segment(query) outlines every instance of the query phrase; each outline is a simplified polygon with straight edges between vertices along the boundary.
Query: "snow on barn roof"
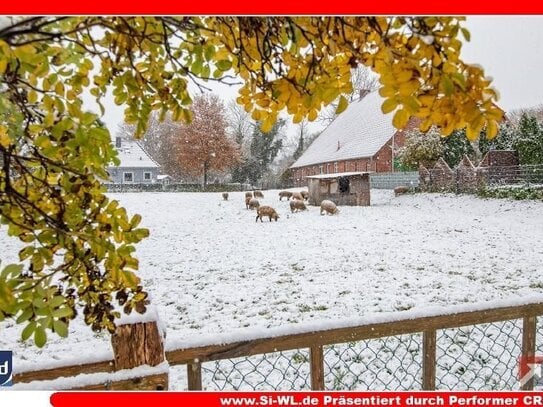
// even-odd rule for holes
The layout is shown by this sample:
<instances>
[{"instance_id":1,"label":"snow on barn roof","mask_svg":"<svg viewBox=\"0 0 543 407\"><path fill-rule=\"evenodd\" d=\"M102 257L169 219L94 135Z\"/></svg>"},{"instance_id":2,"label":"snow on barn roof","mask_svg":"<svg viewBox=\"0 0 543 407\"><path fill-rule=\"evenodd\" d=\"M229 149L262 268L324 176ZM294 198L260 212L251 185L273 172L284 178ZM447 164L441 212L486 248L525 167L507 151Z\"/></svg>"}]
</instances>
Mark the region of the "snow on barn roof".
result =
<instances>
[{"instance_id":1,"label":"snow on barn roof","mask_svg":"<svg viewBox=\"0 0 543 407\"><path fill-rule=\"evenodd\" d=\"M120 167L153 168L158 168L159 166L145 151L138 142L130 140L122 139L120 147L117 145L118 156L120 160L119 168Z\"/></svg>"},{"instance_id":2,"label":"snow on barn roof","mask_svg":"<svg viewBox=\"0 0 543 407\"><path fill-rule=\"evenodd\" d=\"M295 168L320 163L374 156L379 150L392 136L396 131L392 124L392 116L383 114L381 110L382 99L376 90L360 100L351 102L347 109L336 117L334 121L322 132L302 155L290 168Z\"/></svg>"},{"instance_id":3,"label":"snow on barn roof","mask_svg":"<svg viewBox=\"0 0 543 407\"><path fill-rule=\"evenodd\" d=\"M374 172L344 172L342 173L338 173L322 174L310 176L306 176L306 178L323 179L331 179L343 177L347 177L352 176L370 174Z\"/></svg>"}]
</instances>

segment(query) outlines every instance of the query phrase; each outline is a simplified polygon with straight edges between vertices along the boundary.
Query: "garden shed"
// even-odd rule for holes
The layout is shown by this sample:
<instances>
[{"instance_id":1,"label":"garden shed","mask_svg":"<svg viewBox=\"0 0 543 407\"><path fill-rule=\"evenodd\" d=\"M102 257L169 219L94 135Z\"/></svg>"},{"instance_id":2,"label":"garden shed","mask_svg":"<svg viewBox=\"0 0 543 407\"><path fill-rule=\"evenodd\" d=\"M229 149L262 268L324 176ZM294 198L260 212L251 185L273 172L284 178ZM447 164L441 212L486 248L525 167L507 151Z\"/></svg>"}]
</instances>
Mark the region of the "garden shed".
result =
<instances>
[{"instance_id":1,"label":"garden shed","mask_svg":"<svg viewBox=\"0 0 543 407\"><path fill-rule=\"evenodd\" d=\"M309 193L308 204L318 206L325 199L331 200L339 206L370 206L370 172L345 172L343 173L321 174L306 177L308 183Z\"/></svg>"}]
</instances>

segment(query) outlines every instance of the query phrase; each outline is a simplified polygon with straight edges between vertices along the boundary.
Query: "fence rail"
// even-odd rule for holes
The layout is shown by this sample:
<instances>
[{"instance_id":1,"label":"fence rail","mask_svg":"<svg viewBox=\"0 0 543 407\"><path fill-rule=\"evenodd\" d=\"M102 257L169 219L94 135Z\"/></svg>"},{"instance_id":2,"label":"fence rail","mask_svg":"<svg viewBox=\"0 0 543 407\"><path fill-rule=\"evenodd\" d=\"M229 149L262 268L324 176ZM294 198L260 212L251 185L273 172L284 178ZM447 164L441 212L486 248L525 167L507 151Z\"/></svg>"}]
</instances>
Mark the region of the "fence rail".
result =
<instances>
[{"instance_id":1,"label":"fence rail","mask_svg":"<svg viewBox=\"0 0 543 407\"><path fill-rule=\"evenodd\" d=\"M543 298L539 297L520 304L489 303L466 310L466 306L458 306L423 314L407 311L396 314L385 314L359 321L353 326L353 321L346 321L346 325L325 329L300 331L292 334L280 335L272 329L269 336L218 344L210 343L195 347L185 347L180 343L165 351L165 358L170 366L187 365L187 388L191 390L214 388L218 390L252 388L257 390L276 389L357 389L364 385L369 389L454 389L461 385L469 389L496 389L513 388L517 382L515 369L520 355L532 356L543 347L541 337L543 330L538 331L537 317L543 315ZM112 372L117 370L117 359L32 372L19 372L14 375L14 383L53 379L63 376L94 372ZM534 389L534 380L528 380L520 389L526 390ZM229 367L220 367L220 363L227 363ZM216 365L210 368L209 363Z\"/></svg>"},{"instance_id":2,"label":"fence rail","mask_svg":"<svg viewBox=\"0 0 543 407\"><path fill-rule=\"evenodd\" d=\"M409 314L394 321L371 323L361 325L288 335L235 342L226 344L201 346L185 349L170 350L165 353L170 365L187 364L188 386L190 390L202 389L202 363L288 351L297 351L304 349L309 352L308 362L311 388L317 390L325 389L325 346L347 343L352 347L354 342L405 335L422 334L422 357L421 388L427 390L436 389L436 355L438 351L443 352L437 345L437 332L448 329L507 321L522 320L522 354L534 354L536 325L534 321L538 315L543 315L543 301L529 304L492 308L448 314L434 315L416 318ZM505 368L516 368L516 359L513 355ZM529 382L522 388L527 389L533 388L533 383ZM213 369L207 369L208 373L213 373ZM258 365L257 361L251 364Z\"/></svg>"}]
</instances>

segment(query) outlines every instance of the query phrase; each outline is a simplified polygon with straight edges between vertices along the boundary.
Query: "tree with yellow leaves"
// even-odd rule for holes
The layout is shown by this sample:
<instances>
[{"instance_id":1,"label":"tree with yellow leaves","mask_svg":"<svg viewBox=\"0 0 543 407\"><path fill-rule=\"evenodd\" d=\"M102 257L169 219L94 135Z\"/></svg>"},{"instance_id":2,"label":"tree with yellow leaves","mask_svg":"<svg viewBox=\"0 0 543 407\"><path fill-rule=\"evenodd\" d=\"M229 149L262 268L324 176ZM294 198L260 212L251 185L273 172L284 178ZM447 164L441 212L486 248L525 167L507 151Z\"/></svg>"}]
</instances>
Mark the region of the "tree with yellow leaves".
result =
<instances>
[{"instance_id":1,"label":"tree with yellow leaves","mask_svg":"<svg viewBox=\"0 0 543 407\"><path fill-rule=\"evenodd\" d=\"M82 309L86 323L96 330L113 331L119 312L112 304L118 303L127 312L144 312L148 298L136 274L138 262L134 254L136 244L148 235L148 231L138 227L141 218L137 215L130 217L117 202L107 197L102 182L108 178L106 168L117 160L108 130L100 124L98 115L83 110L83 94L88 91L100 105L109 91L117 104L125 106L125 120L135 126L137 136L143 135L152 112L157 110L162 118L171 113L172 119L190 122L192 97L190 83L203 90L210 81L229 83L243 82L237 101L269 132L283 110L293 116L294 122L316 119L322 107L338 99L338 114L346 108L351 90L351 69L363 64L379 76L383 112L394 112L393 123L398 129L406 125L411 115L419 118L423 132L435 124L443 135L466 126L468 138L476 138L484 127L488 136L494 136L503 113L495 104L497 97L481 67L465 64L460 57L462 39L469 40L469 32L462 26L463 18L451 17L45 17L7 18L0 20L0 220L9 235L21 239L20 262L3 266L0 272L0 320L11 318L23 326L22 339L33 337L38 346L45 344L48 329L66 337L70 320Z\"/></svg>"}]
</instances>

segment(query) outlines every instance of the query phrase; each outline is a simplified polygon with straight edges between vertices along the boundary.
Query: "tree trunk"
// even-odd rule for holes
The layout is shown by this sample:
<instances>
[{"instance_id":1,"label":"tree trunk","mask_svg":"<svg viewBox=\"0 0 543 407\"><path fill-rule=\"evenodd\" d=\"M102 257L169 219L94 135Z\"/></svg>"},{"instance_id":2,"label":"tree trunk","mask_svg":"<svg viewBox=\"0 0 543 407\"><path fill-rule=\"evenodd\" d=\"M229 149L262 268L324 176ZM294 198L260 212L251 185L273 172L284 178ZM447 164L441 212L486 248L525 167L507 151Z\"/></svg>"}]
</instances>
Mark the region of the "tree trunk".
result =
<instances>
[{"instance_id":1,"label":"tree trunk","mask_svg":"<svg viewBox=\"0 0 543 407\"><path fill-rule=\"evenodd\" d=\"M206 160L204 163L204 173L203 188L205 192L207 185L207 177L208 167L208 163Z\"/></svg>"}]
</instances>

